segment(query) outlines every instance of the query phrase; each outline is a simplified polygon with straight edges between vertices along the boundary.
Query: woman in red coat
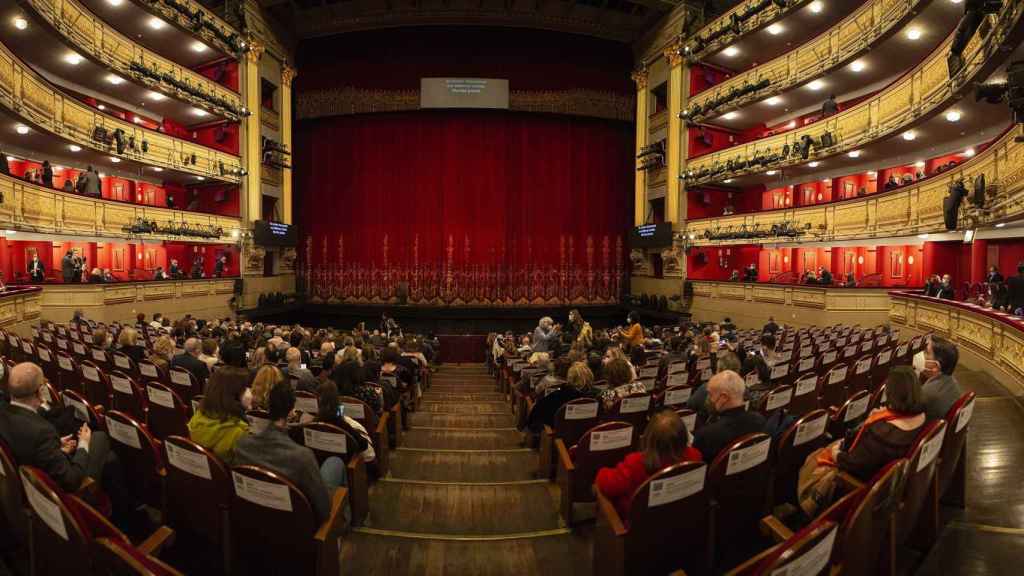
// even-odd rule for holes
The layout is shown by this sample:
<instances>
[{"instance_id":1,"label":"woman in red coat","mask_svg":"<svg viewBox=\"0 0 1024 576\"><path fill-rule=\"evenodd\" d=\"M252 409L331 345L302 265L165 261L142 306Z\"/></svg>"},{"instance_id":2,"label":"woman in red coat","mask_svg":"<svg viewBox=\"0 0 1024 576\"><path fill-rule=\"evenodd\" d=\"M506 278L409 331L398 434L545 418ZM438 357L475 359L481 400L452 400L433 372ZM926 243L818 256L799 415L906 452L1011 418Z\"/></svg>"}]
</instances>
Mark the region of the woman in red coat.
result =
<instances>
[{"instance_id":1,"label":"woman in red coat","mask_svg":"<svg viewBox=\"0 0 1024 576\"><path fill-rule=\"evenodd\" d=\"M622 518L628 518L634 492L647 479L660 470L677 463L702 460L701 452L690 446L690 436L682 420L677 413L671 410L664 410L655 414L648 424L643 437L643 452L632 452L614 468L602 468L598 473L596 480L597 485L602 494L612 500Z\"/></svg>"}]
</instances>

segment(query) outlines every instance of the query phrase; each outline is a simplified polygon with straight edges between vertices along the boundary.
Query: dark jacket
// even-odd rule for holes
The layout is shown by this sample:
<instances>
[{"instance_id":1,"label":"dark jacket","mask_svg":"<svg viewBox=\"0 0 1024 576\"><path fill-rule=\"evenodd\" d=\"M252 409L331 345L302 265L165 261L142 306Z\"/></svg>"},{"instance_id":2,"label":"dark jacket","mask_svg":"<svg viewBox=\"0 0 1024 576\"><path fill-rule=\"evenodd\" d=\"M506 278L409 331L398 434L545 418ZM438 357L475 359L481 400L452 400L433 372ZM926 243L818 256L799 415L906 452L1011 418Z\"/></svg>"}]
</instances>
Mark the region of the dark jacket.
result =
<instances>
[{"instance_id":1,"label":"dark jacket","mask_svg":"<svg viewBox=\"0 0 1024 576\"><path fill-rule=\"evenodd\" d=\"M63 280L65 283L76 282L74 260L72 256L66 254L61 261L61 267Z\"/></svg>"},{"instance_id":2,"label":"dark jacket","mask_svg":"<svg viewBox=\"0 0 1024 576\"><path fill-rule=\"evenodd\" d=\"M854 449L849 452L841 449L836 455L836 461L839 468L865 481L869 480L888 463L899 458L904 457L920 431L920 427L909 431L900 429L888 422L880 421L874 423L864 430Z\"/></svg>"},{"instance_id":3,"label":"dark jacket","mask_svg":"<svg viewBox=\"0 0 1024 576\"><path fill-rule=\"evenodd\" d=\"M40 468L66 492L73 492L77 490L86 476L86 468L88 460L88 450L77 449L70 457L62 452L57 430L50 422L37 413L21 406L6 405L0 413L0 436L11 450L15 460L20 465L30 465Z\"/></svg>"},{"instance_id":4,"label":"dark jacket","mask_svg":"<svg viewBox=\"0 0 1024 576\"><path fill-rule=\"evenodd\" d=\"M945 374L940 374L926 382L922 387L922 399L925 405L925 410L928 420L935 420L945 418L949 410L959 399L964 394L955 377Z\"/></svg>"},{"instance_id":5,"label":"dark jacket","mask_svg":"<svg viewBox=\"0 0 1024 576\"><path fill-rule=\"evenodd\" d=\"M944 285L940 283L937 289L937 297L943 299L948 299L952 300L955 299L955 292L953 288L952 284Z\"/></svg>"},{"instance_id":6,"label":"dark jacket","mask_svg":"<svg viewBox=\"0 0 1024 576\"><path fill-rule=\"evenodd\" d=\"M560 407L570 401L582 397L582 396L576 389L569 386L563 386L538 399L528 416L528 428L531 432L538 433L542 430L545 425L552 427L555 415Z\"/></svg>"},{"instance_id":7,"label":"dark jacket","mask_svg":"<svg viewBox=\"0 0 1024 576\"><path fill-rule=\"evenodd\" d=\"M320 470L312 450L297 443L275 425L270 424L261 433L241 437L234 446L235 465L254 465L266 468L280 474L294 483L309 501L319 523L327 519L330 513L330 497L320 474Z\"/></svg>"},{"instance_id":8,"label":"dark jacket","mask_svg":"<svg viewBox=\"0 0 1024 576\"><path fill-rule=\"evenodd\" d=\"M33 282L41 282L45 280L45 266L42 260L38 260L34 261L30 260L27 264L26 270ZM37 270L33 270L34 266L36 266Z\"/></svg>"},{"instance_id":9,"label":"dark jacket","mask_svg":"<svg viewBox=\"0 0 1024 576\"><path fill-rule=\"evenodd\" d=\"M1010 311L1013 312L1020 308L1024 307L1024 275L1011 276L1007 281L1008 297Z\"/></svg>"},{"instance_id":10,"label":"dark jacket","mask_svg":"<svg viewBox=\"0 0 1024 576\"><path fill-rule=\"evenodd\" d=\"M118 351L128 356L136 363L137 363L146 358L147 352L143 346L137 345L133 346L126 346L118 348Z\"/></svg>"},{"instance_id":11,"label":"dark jacket","mask_svg":"<svg viewBox=\"0 0 1024 576\"><path fill-rule=\"evenodd\" d=\"M186 352L184 352L173 357L170 363L170 368L178 367L186 369L195 377L202 382L206 380L209 376L209 369L206 363L191 355Z\"/></svg>"},{"instance_id":12,"label":"dark jacket","mask_svg":"<svg viewBox=\"0 0 1024 576\"><path fill-rule=\"evenodd\" d=\"M765 430L766 420L760 413L750 412L741 407L721 412L717 420L698 429L694 435L693 446L701 452L705 461L712 462L716 456L733 442L743 436L753 433L759 433Z\"/></svg>"}]
</instances>

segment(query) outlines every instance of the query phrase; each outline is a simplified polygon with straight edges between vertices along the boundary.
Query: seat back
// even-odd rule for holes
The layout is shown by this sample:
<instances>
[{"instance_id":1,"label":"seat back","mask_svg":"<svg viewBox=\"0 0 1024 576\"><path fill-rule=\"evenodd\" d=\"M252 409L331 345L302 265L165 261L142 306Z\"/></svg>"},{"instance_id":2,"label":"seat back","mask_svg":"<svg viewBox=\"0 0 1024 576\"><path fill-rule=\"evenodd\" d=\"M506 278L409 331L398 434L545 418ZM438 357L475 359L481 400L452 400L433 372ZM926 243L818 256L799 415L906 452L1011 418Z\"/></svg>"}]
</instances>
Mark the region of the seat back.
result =
<instances>
[{"instance_id":1,"label":"seat back","mask_svg":"<svg viewBox=\"0 0 1024 576\"><path fill-rule=\"evenodd\" d=\"M828 370L839 361L840 353L840 349L831 349L821 353L819 364L820 370Z\"/></svg>"},{"instance_id":2,"label":"seat back","mask_svg":"<svg viewBox=\"0 0 1024 576\"><path fill-rule=\"evenodd\" d=\"M125 474L131 481L126 483L126 489L134 495L137 502L145 502L159 509L163 509L162 479L164 472L164 464L158 441L153 436L146 427L130 416L117 410L112 410L106 414L107 431L111 439L111 448L117 455Z\"/></svg>"},{"instance_id":3,"label":"seat back","mask_svg":"<svg viewBox=\"0 0 1024 576\"><path fill-rule=\"evenodd\" d=\"M629 558L628 571L637 574L666 574L681 568L692 574L708 573L708 529L709 503L705 485L707 465L699 462L683 462L659 470L635 490L627 520L628 530L625 539L625 558ZM682 542L686 542L686 553L681 553L678 546Z\"/></svg>"},{"instance_id":4,"label":"seat back","mask_svg":"<svg viewBox=\"0 0 1024 576\"><path fill-rule=\"evenodd\" d=\"M933 481L939 454L945 438L946 423L943 419L926 423L907 457L908 462L903 493L899 511L896 517L896 541L897 547L906 542L920 512L924 506Z\"/></svg>"},{"instance_id":5,"label":"seat back","mask_svg":"<svg viewBox=\"0 0 1024 576\"><path fill-rule=\"evenodd\" d=\"M349 396L340 396L338 400L340 404L344 406L344 415L360 423L366 430L369 434L373 434L378 425L378 417L371 407L364 402L356 398Z\"/></svg>"},{"instance_id":6,"label":"seat back","mask_svg":"<svg viewBox=\"0 0 1024 576\"><path fill-rule=\"evenodd\" d=\"M195 395L203 393L198 380L194 375L185 368L177 367L171 367L168 372L168 377L170 381L170 387L177 392L184 402L189 402Z\"/></svg>"},{"instance_id":7,"label":"seat back","mask_svg":"<svg viewBox=\"0 0 1024 576\"><path fill-rule=\"evenodd\" d=\"M637 428L628 422L614 421L600 424L586 431L574 447L573 462L575 469L571 488L573 501L591 502L594 497L591 489L598 471L605 467L614 467L626 457L636 446L638 435Z\"/></svg>"},{"instance_id":8,"label":"seat back","mask_svg":"<svg viewBox=\"0 0 1024 576\"><path fill-rule=\"evenodd\" d=\"M111 392L107 380L107 376L102 368L90 360L87 359L80 362L79 367L81 378L81 384L83 393L90 403L96 406L110 407L111 403Z\"/></svg>"},{"instance_id":9,"label":"seat back","mask_svg":"<svg viewBox=\"0 0 1024 576\"><path fill-rule=\"evenodd\" d=\"M822 376L819 385L821 406L824 408L829 407L839 408L847 399L848 395L847 381L849 370L849 365L844 363L838 363L831 368L827 373Z\"/></svg>"},{"instance_id":10,"label":"seat back","mask_svg":"<svg viewBox=\"0 0 1024 576\"><path fill-rule=\"evenodd\" d=\"M819 378L817 373L812 372L803 374L795 379L793 385L793 395L787 411L795 416L799 416L818 409L819 405L819 397L818 388Z\"/></svg>"},{"instance_id":11,"label":"seat back","mask_svg":"<svg viewBox=\"0 0 1024 576\"><path fill-rule=\"evenodd\" d=\"M0 479L0 515L2 522L0 533L12 539L15 546L27 546L28 536L28 518L25 513L26 505L24 490L19 476L18 467L8 446L0 439L0 471L2 475Z\"/></svg>"},{"instance_id":12,"label":"seat back","mask_svg":"<svg viewBox=\"0 0 1024 576\"><path fill-rule=\"evenodd\" d=\"M175 391L163 383L152 381L146 384L147 420L149 429L153 436L161 440L173 435L188 436L188 406Z\"/></svg>"},{"instance_id":13,"label":"seat back","mask_svg":"<svg viewBox=\"0 0 1024 576\"><path fill-rule=\"evenodd\" d=\"M865 354L857 359L852 366L851 372L848 373L848 389L850 394L860 390L872 390L872 372L874 360L874 356L870 354Z\"/></svg>"},{"instance_id":14,"label":"seat back","mask_svg":"<svg viewBox=\"0 0 1024 576\"><path fill-rule=\"evenodd\" d=\"M666 407L675 409L685 406L692 394L694 389L685 384L670 384L664 391L661 404Z\"/></svg>"},{"instance_id":15,"label":"seat back","mask_svg":"<svg viewBox=\"0 0 1024 576\"><path fill-rule=\"evenodd\" d=\"M607 421L627 422L636 427L639 433L643 430L646 425L652 406L652 394L645 392L631 394L616 401L610 410L605 414L604 419Z\"/></svg>"},{"instance_id":16,"label":"seat back","mask_svg":"<svg viewBox=\"0 0 1024 576\"><path fill-rule=\"evenodd\" d=\"M878 573L879 559L883 554L882 548L889 532L889 521L899 504L907 462L904 458L890 463L877 474L868 487L863 499L851 510L844 520L837 549L833 556L834 564L842 564L842 574L852 576L870 576Z\"/></svg>"},{"instance_id":17,"label":"seat back","mask_svg":"<svg viewBox=\"0 0 1024 576\"><path fill-rule=\"evenodd\" d=\"M146 422L146 414L147 404L140 388L128 374L119 370L115 370L106 375L110 384L111 398L111 407L127 414L141 422Z\"/></svg>"},{"instance_id":18,"label":"seat back","mask_svg":"<svg viewBox=\"0 0 1024 576\"><path fill-rule=\"evenodd\" d=\"M61 392L61 402L65 408L69 408L73 410L77 419L90 425L92 429L102 428L103 421L94 407L81 393L70 389L66 389Z\"/></svg>"},{"instance_id":19,"label":"seat back","mask_svg":"<svg viewBox=\"0 0 1024 576\"><path fill-rule=\"evenodd\" d=\"M143 360L137 363L140 380L147 382L152 381L157 381L166 384L170 381L160 367L148 360Z\"/></svg>"},{"instance_id":20,"label":"seat back","mask_svg":"<svg viewBox=\"0 0 1024 576\"><path fill-rule=\"evenodd\" d=\"M790 362L786 360L779 360L770 370L770 384L774 387L787 385L793 381L792 370L791 372L792 366Z\"/></svg>"},{"instance_id":21,"label":"seat back","mask_svg":"<svg viewBox=\"0 0 1024 576\"><path fill-rule=\"evenodd\" d=\"M28 507L32 512L29 523L31 532L30 541L35 574L86 574L91 563L90 552L90 536L62 499L58 491L43 471L29 466L20 466L19 474Z\"/></svg>"},{"instance_id":22,"label":"seat back","mask_svg":"<svg viewBox=\"0 0 1024 576\"><path fill-rule=\"evenodd\" d=\"M774 474L773 481L773 503L778 504L785 502L796 503L799 472L808 455L828 442L826 429L829 419L828 412L819 408L802 416L784 431L777 441L773 456L772 469Z\"/></svg>"},{"instance_id":23,"label":"seat back","mask_svg":"<svg viewBox=\"0 0 1024 576\"><path fill-rule=\"evenodd\" d=\"M806 576L830 575L830 559L836 546L839 529L838 523L832 520L818 519L772 549L762 561L730 573L730 576L754 576L784 574L798 574Z\"/></svg>"},{"instance_id":24,"label":"seat back","mask_svg":"<svg viewBox=\"0 0 1024 576\"><path fill-rule=\"evenodd\" d=\"M313 536L318 528L316 517L308 499L294 483L280 475L264 468L252 466L238 466L231 470L233 487L230 518L233 552L233 564L237 574L316 574L317 556Z\"/></svg>"},{"instance_id":25,"label":"seat back","mask_svg":"<svg viewBox=\"0 0 1024 576\"><path fill-rule=\"evenodd\" d=\"M792 403L794 388L792 385L782 385L776 387L763 397L763 399L757 409L761 411L767 418L779 411L784 410Z\"/></svg>"},{"instance_id":26,"label":"seat back","mask_svg":"<svg viewBox=\"0 0 1024 576\"><path fill-rule=\"evenodd\" d=\"M305 425L292 427L289 433L296 442L309 448L313 451L318 463L322 463L331 456L338 456L347 463L356 454L357 446L355 440L347 431L333 424L318 422L314 422Z\"/></svg>"},{"instance_id":27,"label":"seat back","mask_svg":"<svg viewBox=\"0 0 1024 576\"><path fill-rule=\"evenodd\" d=\"M893 359L895 351L894 347L889 346L880 349L875 356L871 374L871 391L875 390L887 380L888 373L894 365Z\"/></svg>"},{"instance_id":28,"label":"seat back","mask_svg":"<svg viewBox=\"0 0 1024 576\"><path fill-rule=\"evenodd\" d=\"M232 485L229 470L213 452L182 436L173 435L165 438L163 447L167 473L165 481L167 500L174 505L168 506L168 522L175 529L196 536L213 550L220 551L225 544L226 517L232 500Z\"/></svg>"},{"instance_id":29,"label":"seat back","mask_svg":"<svg viewBox=\"0 0 1024 576\"><path fill-rule=\"evenodd\" d=\"M816 372L821 362L821 357L819 356L812 355L800 358L795 362L793 370L796 376L793 378L796 379L810 372Z\"/></svg>"},{"instance_id":30,"label":"seat back","mask_svg":"<svg viewBox=\"0 0 1024 576\"><path fill-rule=\"evenodd\" d=\"M968 431L976 400L975 393L968 391L948 411L945 419L947 423L946 430L946 436L943 442L936 473L938 477L939 496L943 495L950 486L966 444Z\"/></svg>"},{"instance_id":31,"label":"seat back","mask_svg":"<svg viewBox=\"0 0 1024 576\"><path fill-rule=\"evenodd\" d=\"M36 355L37 361L42 370L47 380L56 386L59 385L59 374L57 370L57 365L52 350L44 344L36 344Z\"/></svg>"},{"instance_id":32,"label":"seat back","mask_svg":"<svg viewBox=\"0 0 1024 576\"><path fill-rule=\"evenodd\" d=\"M67 352L59 349L57 353L58 380L59 386L63 391L67 389L81 391L81 380L77 362L72 355Z\"/></svg>"},{"instance_id":33,"label":"seat back","mask_svg":"<svg viewBox=\"0 0 1024 576\"><path fill-rule=\"evenodd\" d=\"M88 360L92 361L95 365L104 370L110 370L110 355L105 350L94 347L89 347L87 351L88 355Z\"/></svg>"},{"instance_id":34,"label":"seat back","mask_svg":"<svg viewBox=\"0 0 1024 576\"><path fill-rule=\"evenodd\" d=\"M843 438L848 430L854 429L860 426L868 414L868 409L871 399L871 394L865 390L859 390L850 396L847 401L842 404L832 417L829 426L829 431L834 438Z\"/></svg>"},{"instance_id":35,"label":"seat back","mask_svg":"<svg viewBox=\"0 0 1024 576\"><path fill-rule=\"evenodd\" d=\"M314 416L318 415L318 396L311 392L299 390L295 394L296 398L295 409Z\"/></svg>"},{"instance_id":36,"label":"seat back","mask_svg":"<svg viewBox=\"0 0 1024 576\"><path fill-rule=\"evenodd\" d=\"M133 378L139 378L139 373L137 367L133 359L123 352L117 351L111 352L111 370L118 370L129 375Z\"/></svg>"},{"instance_id":37,"label":"seat back","mask_svg":"<svg viewBox=\"0 0 1024 576\"><path fill-rule=\"evenodd\" d=\"M565 403L555 413L552 429L554 433L554 437L562 439L566 446L572 446L578 443L583 434L598 424L599 420L599 404L597 400L592 398L578 398Z\"/></svg>"},{"instance_id":38,"label":"seat back","mask_svg":"<svg viewBox=\"0 0 1024 576\"><path fill-rule=\"evenodd\" d=\"M754 433L739 438L718 454L709 466L707 483L709 487L715 526L716 564L719 570L733 566L752 555L758 538L758 525L767 508L770 484L764 480L770 476L770 458L771 437L766 434Z\"/></svg>"}]
</instances>

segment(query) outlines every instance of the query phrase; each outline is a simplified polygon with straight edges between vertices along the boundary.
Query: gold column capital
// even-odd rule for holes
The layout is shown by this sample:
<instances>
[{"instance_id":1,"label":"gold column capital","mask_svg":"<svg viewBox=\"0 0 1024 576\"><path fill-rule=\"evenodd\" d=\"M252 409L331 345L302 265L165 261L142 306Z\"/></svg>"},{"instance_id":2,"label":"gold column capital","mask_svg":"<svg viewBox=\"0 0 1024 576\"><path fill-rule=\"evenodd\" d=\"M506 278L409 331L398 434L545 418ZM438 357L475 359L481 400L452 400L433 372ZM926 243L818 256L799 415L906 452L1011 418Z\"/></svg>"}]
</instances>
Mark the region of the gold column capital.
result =
<instances>
[{"instance_id":1,"label":"gold column capital","mask_svg":"<svg viewBox=\"0 0 1024 576\"><path fill-rule=\"evenodd\" d=\"M254 38L250 38L248 41L248 48L245 53L245 57L248 62L254 63L258 63L266 50L266 46L260 41Z\"/></svg>"},{"instance_id":2,"label":"gold column capital","mask_svg":"<svg viewBox=\"0 0 1024 576\"><path fill-rule=\"evenodd\" d=\"M281 80L282 86L290 87L294 79L297 75L297 70L287 65L283 65L281 71Z\"/></svg>"},{"instance_id":3,"label":"gold column capital","mask_svg":"<svg viewBox=\"0 0 1024 576\"><path fill-rule=\"evenodd\" d=\"M663 54L670 67L675 67L680 65L683 60L682 52L684 47L682 45L678 40L664 50Z\"/></svg>"},{"instance_id":4,"label":"gold column capital","mask_svg":"<svg viewBox=\"0 0 1024 576\"><path fill-rule=\"evenodd\" d=\"M645 66L641 68L636 70L631 73L631 78L636 85L638 90L646 88L648 84L648 70Z\"/></svg>"}]
</instances>

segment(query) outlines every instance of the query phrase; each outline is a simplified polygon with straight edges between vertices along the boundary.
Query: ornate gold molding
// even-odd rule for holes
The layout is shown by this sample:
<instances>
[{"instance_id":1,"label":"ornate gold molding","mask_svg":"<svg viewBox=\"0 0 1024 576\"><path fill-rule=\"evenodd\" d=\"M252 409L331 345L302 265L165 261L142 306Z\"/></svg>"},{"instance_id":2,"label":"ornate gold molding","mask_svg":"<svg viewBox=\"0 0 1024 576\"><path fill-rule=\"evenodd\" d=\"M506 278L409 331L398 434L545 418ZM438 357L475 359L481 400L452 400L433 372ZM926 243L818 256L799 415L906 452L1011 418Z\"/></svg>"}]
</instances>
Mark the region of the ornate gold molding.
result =
<instances>
[{"instance_id":1,"label":"ornate gold molding","mask_svg":"<svg viewBox=\"0 0 1024 576\"><path fill-rule=\"evenodd\" d=\"M663 54L669 67L675 67L681 65L683 60L682 51L682 45L678 42L670 45L664 50Z\"/></svg>"},{"instance_id":2,"label":"ornate gold molding","mask_svg":"<svg viewBox=\"0 0 1024 576\"><path fill-rule=\"evenodd\" d=\"M221 51L230 55L237 55L237 47L222 37L241 39L239 32L214 12L195 0L149 0L144 2L137 2L138 6L177 24L180 29L188 31L205 42L215 46ZM220 32L215 33L206 26L197 26L196 20L175 8L172 4L182 7L191 14L202 13L202 21L216 29Z\"/></svg>"},{"instance_id":3,"label":"ornate gold molding","mask_svg":"<svg viewBox=\"0 0 1024 576\"><path fill-rule=\"evenodd\" d=\"M785 14L799 9L812 0L796 0L785 8L779 8L776 4L769 2L767 6L746 20L740 20L742 28L740 34L725 34L711 43L705 45L699 50L693 50L694 55L699 56L716 51L725 45L733 43L744 35L757 31L761 27ZM742 14L752 7L762 4L761 0L747 0L738 4L712 21L708 22L699 30L688 38L687 43L692 49L695 38L706 37L713 31L725 28L730 28L733 16Z\"/></svg>"},{"instance_id":4,"label":"ornate gold molding","mask_svg":"<svg viewBox=\"0 0 1024 576\"><path fill-rule=\"evenodd\" d=\"M283 65L281 69L281 83L283 87L291 87L294 80L297 75L297 70L287 65Z\"/></svg>"},{"instance_id":5,"label":"ornate gold molding","mask_svg":"<svg viewBox=\"0 0 1024 576\"><path fill-rule=\"evenodd\" d=\"M250 35L248 42L248 48L245 54L246 61L251 63L258 64L263 54L266 50L266 45L260 40Z\"/></svg>"},{"instance_id":6,"label":"ornate gold molding","mask_svg":"<svg viewBox=\"0 0 1024 576\"><path fill-rule=\"evenodd\" d=\"M638 91L646 89L648 85L648 70L646 66L631 72L631 78L636 86Z\"/></svg>"}]
</instances>

